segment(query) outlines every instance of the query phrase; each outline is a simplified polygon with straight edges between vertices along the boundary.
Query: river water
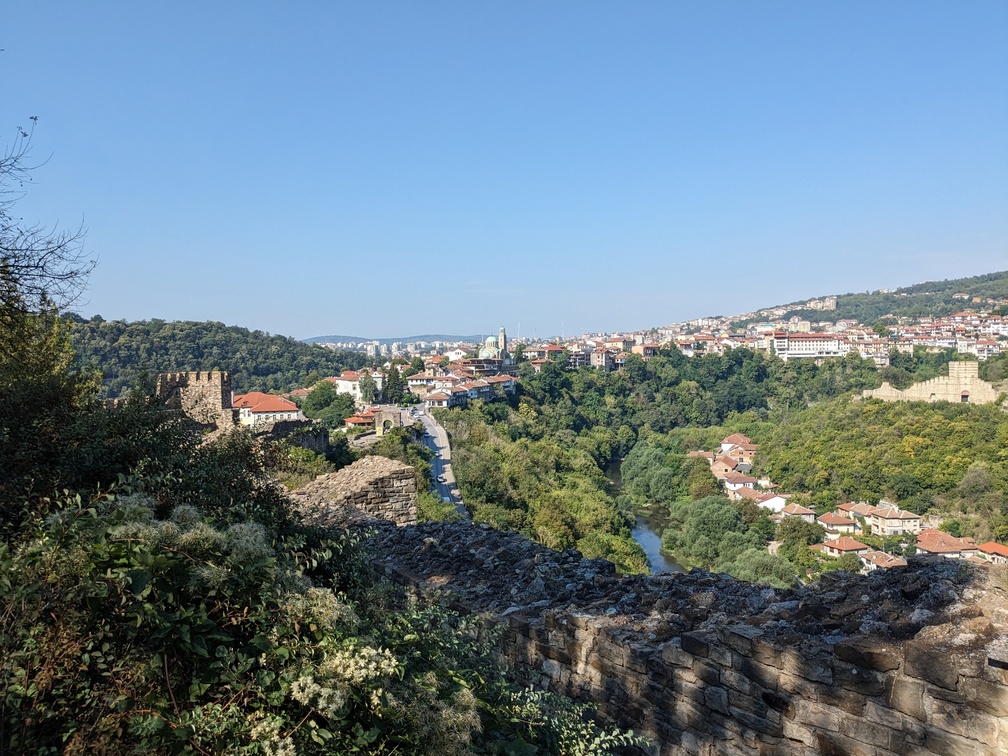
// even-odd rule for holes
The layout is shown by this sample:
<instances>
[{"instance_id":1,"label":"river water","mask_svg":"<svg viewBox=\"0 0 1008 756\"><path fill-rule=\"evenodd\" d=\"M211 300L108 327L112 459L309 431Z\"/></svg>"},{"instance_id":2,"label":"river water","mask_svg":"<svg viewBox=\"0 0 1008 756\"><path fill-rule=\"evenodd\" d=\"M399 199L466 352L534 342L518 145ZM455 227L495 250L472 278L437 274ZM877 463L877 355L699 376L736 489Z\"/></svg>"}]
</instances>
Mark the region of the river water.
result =
<instances>
[{"instance_id":1,"label":"river water","mask_svg":"<svg viewBox=\"0 0 1008 756\"><path fill-rule=\"evenodd\" d=\"M633 538L642 546L650 562L652 574L685 572L684 568L671 556L661 553L661 540L656 519L638 512L632 534ZM604 472L610 484L610 492L616 498L622 491L621 460L615 460L606 465Z\"/></svg>"}]
</instances>

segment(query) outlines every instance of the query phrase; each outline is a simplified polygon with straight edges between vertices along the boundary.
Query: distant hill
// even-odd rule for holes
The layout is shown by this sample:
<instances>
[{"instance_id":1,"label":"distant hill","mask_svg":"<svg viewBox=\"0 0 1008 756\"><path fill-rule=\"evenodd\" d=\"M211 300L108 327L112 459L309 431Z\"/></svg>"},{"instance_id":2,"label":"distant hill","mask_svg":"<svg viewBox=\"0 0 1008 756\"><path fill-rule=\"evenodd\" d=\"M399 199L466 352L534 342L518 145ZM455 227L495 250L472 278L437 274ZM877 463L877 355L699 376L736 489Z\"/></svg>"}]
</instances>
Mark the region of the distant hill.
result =
<instances>
[{"instance_id":1,"label":"distant hill","mask_svg":"<svg viewBox=\"0 0 1008 756\"><path fill-rule=\"evenodd\" d=\"M71 340L81 366L100 370L104 376L104 393L110 397L120 396L134 384L160 372L200 370L225 370L230 371L234 392L288 390L301 386L313 372L321 377L363 367L368 359L362 352L339 351L285 337L216 322L166 321L156 319L135 322L69 318L72 323Z\"/></svg>"},{"instance_id":2,"label":"distant hill","mask_svg":"<svg viewBox=\"0 0 1008 756\"><path fill-rule=\"evenodd\" d=\"M376 342L386 344L397 342L403 343L428 342L440 341L445 342L482 342L489 334L465 336L438 334L427 334L407 337L392 337L375 338L352 336L334 335L318 336L304 339L304 343L329 343L352 342Z\"/></svg>"},{"instance_id":3,"label":"distant hill","mask_svg":"<svg viewBox=\"0 0 1008 756\"><path fill-rule=\"evenodd\" d=\"M1008 270L966 278L926 282L904 287L890 292L850 293L837 296L836 310L826 311L804 308L805 301L783 306L788 308L787 317L796 316L816 322L823 321L835 322L842 319L854 319L863 324L872 324L888 315L899 317L945 316L969 308L977 308L972 298L1003 300L1008 300ZM966 294L968 299L954 298L953 294Z\"/></svg>"}]
</instances>

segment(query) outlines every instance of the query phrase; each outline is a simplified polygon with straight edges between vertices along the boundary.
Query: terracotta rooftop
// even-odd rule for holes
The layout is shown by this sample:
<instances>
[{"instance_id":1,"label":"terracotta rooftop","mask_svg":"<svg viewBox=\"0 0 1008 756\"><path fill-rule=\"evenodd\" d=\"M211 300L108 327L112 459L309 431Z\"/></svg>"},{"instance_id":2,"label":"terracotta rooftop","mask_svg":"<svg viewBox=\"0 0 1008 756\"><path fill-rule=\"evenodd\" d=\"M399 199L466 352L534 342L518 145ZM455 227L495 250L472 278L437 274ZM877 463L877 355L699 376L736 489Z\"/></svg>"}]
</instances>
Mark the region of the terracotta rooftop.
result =
<instances>
[{"instance_id":1,"label":"terracotta rooftop","mask_svg":"<svg viewBox=\"0 0 1008 756\"><path fill-rule=\"evenodd\" d=\"M245 394L235 395L232 400L232 407L242 409L247 408L254 413L297 412L298 408L296 404L280 397L262 392L249 392Z\"/></svg>"}]
</instances>

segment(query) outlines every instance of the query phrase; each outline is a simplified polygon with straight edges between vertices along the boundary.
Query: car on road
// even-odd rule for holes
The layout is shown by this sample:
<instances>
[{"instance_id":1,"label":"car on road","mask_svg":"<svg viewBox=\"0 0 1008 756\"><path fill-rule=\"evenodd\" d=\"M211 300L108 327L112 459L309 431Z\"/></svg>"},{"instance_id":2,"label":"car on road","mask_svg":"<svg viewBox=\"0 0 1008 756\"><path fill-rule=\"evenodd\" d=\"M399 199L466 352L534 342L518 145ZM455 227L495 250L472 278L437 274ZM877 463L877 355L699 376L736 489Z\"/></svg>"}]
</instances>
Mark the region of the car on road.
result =
<instances>
[{"instance_id":1,"label":"car on road","mask_svg":"<svg viewBox=\"0 0 1008 756\"><path fill-rule=\"evenodd\" d=\"M438 475L436 480L440 483L445 483L447 478L443 475Z\"/></svg>"}]
</instances>

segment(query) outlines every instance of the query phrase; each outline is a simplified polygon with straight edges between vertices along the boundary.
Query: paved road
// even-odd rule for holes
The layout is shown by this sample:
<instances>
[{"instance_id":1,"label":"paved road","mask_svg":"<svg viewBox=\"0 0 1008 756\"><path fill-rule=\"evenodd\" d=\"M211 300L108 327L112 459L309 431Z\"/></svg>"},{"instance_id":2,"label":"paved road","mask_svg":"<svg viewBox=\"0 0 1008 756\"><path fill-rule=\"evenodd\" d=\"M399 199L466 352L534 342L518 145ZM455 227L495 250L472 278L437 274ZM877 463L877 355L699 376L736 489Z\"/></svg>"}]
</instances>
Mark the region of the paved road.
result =
<instances>
[{"instance_id":1,"label":"paved road","mask_svg":"<svg viewBox=\"0 0 1008 756\"><path fill-rule=\"evenodd\" d=\"M465 507L451 467L451 452L446 430L424 411L419 418L423 423L427 431L423 441L436 453L432 463L432 472L435 477L435 492L443 499L449 499L454 503L460 514L468 518L469 514Z\"/></svg>"}]
</instances>

